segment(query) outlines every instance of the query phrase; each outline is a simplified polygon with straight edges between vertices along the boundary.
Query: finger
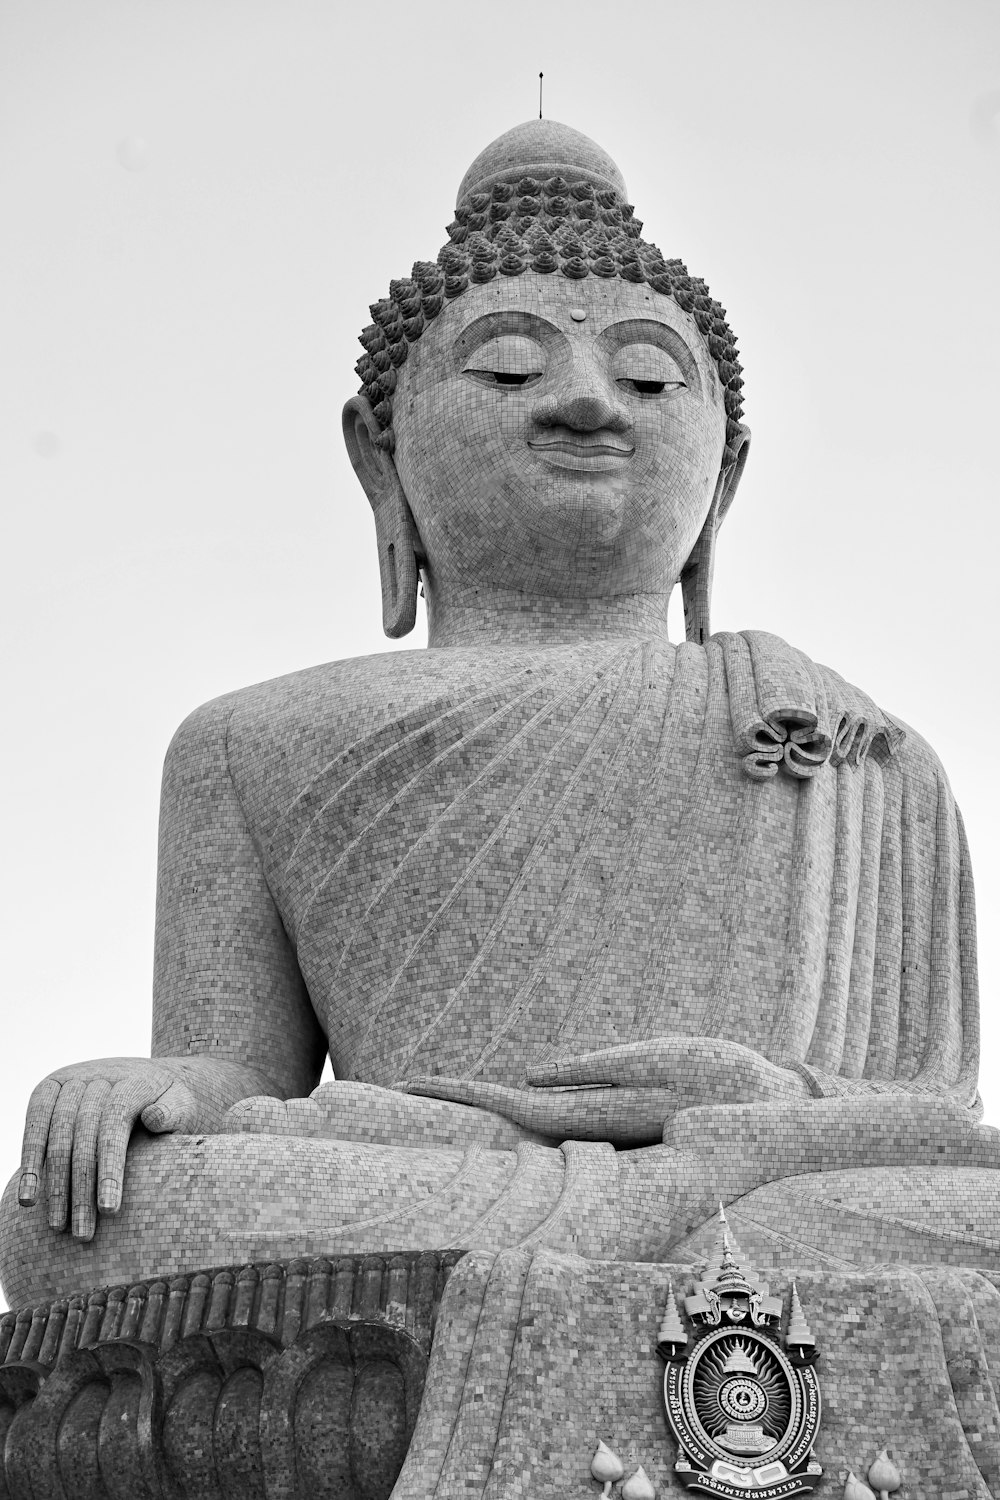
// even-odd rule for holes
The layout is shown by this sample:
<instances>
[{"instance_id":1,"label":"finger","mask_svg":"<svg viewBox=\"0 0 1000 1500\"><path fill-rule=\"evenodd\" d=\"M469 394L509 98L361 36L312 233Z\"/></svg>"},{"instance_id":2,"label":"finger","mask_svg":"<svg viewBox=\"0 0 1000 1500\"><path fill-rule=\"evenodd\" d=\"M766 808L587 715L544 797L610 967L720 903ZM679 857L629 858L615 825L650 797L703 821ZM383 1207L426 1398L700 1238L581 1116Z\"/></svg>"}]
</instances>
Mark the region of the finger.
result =
<instances>
[{"instance_id":1,"label":"finger","mask_svg":"<svg viewBox=\"0 0 1000 1500\"><path fill-rule=\"evenodd\" d=\"M405 1081L404 1087L408 1093L484 1108L511 1118L510 1110L525 1108L525 1091L498 1084L435 1076L419 1076Z\"/></svg>"},{"instance_id":2,"label":"finger","mask_svg":"<svg viewBox=\"0 0 1000 1500\"><path fill-rule=\"evenodd\" d=\"M653 1086L668 1082L675 1069L679 1039L670 1036L639 1042L629 1043L568 1058L539 1064L528 1070L528 1082L536 1087L595 1085L614 1086Z\"/></svg>"},{"instance_id":3,"label":"finger","mask_svg":"<svg viewBox=\"0 0 1000 1500\"><path fill-rule=\"evenodd\" d=\"M437 1098L482 1109L501 1116L527 1129L543 1135L558 1133L566 1113L565 1096L541 1091L518 1089L500 1084L432 1076L407 1079L405 1086L407 1092L425 1097Z\"/></svg>"},{"instance_id":4,"label":"finger","mask_svg":"<svg viewBox=\"0 0 1000 1500\"><path fill-rule=\"evenodd\" d=\"M664 1125L677 1109L676 1095L668 1089L597 1086L546 1090L504 1090L505 1097L494 1100L493 1110L534 1133L559 1140L607 1141L619 1146L633 1146L661 1141Z\"/></svg>"},{"instance_id":5,"label":"finger","mask_svg":"<svg viewBox=\"0 0 1000 1500\"><path fill-rule=\"evenodd\" d=\"M164 1091L162 1080L137 1080L115 1084L102 1116L98 1134L98 1208L101 1213L117 1214L121 1205L125 1158L131 1132L140 1113Z\"/></svg>"},{"instance_id":6,"label":"finger","mask_svg":"<svg viewBox=\"0 0 1000 1500\"><path fill-rule=\"evenodd\" d=\"M46 1078L36 1086L31 1095L28 1107L22 1147L21 1176L19 1183L18 1200L22 1206L33 1206L37 1198L39 1182L44 1162L52 1113L61 1088L60 1082L52 1078Z\"/></svg>"},{"instance_id":7,"label":"finger","mask_svg":"<svg viewBox=\"0 0 1000 1500\"><path fill-rule=\"evenodd\" d=\"M193 1094L187 1085L180 1081L173 1081L157 1099L142 1110L141 1117L142 1124L153 1133L167 1133L171 1132L194 1133L197 1121L197 1107Z\"/></svg>"},{"instance_id":8,"label":"finger","mask_svg":"<svg viewBox=\"0 0 1000 1500\"><path fill-rule=\"evenodd\" d=\"M323 1117L320 1107L311 1099L300 1099L286 1102L270 1096L253 1096L236 1102L224 1115L219 1127L219 1134L255 1133L273 1135L314 1135L323 1133L316 1127ZM296 1128L290 1128L289 1104L296 1106Z\"/></svg>"},{"instance_id":9,"label":"finger","mask_svg":"<svg viewBox=\"0 0 1000 1500\"><path fill-rule=\"evenodd\" d=\"M101 1117L113 1089L110 1081L99 1079L89 1083L77 1113L72 1152L72 1231L75 1238L87 1241L93 1238L96 1227L96 1199L97 1141Z\"/></svg>"},{"instance_id":10,"label":"finger","mask_svg":"<svg viewBox=\"0 0 1000 1500\"><path fill-rule=\"evenodd\" d=\"M427 1077L408 1080L408 1092L445 1099L490 1110L535 1133L560 1139L598 1140L630 1145L661 1140L664 1122L676 1111L677 1101L674 1091L656 1088L583 1087L561 1090L516 1089L497 1084Z\"/></svg>"},{"instance_id":11,"label":"finger","mask_svg":"<svg viewBox=\"0 0 1000 1500\"><path fill-rule=\"evenodd\" d=\"M77 1113L87 1089L86 1081L79 1079L69 1079L62 1087L53 1109L49 1132L46 1160L46 1178L48 1205L48 1224L54 1230L66 1229L69 1204L72 1153Z\"/></svg>"},{"instance_id":12,"label":"finger","mask_svg":"<svg viewBox=\"0 0 1000 1500\"><path fill-rule=\"evenodd\" d=\"M795 1071L774 1063L764 1057L753 1057L733 1070L730 1092L733 1102L749 1102L761 1098L784 1098L807 1097L810 1092L805 1079Z\"/></svg>"},{"instance_id":13,"label":"finger","mask_svg":"<svg viewBox=\"0 0 1000 1500\"><path fill-rule=\"evenodd\" d=\"M607 1141L619 1147L632 1147L661 1142L665 1124L678 1110L678 1097L673 1089L645 1086L635 1088L626 1086L588 1092L601 1093L603 1098L580 1115L575 1116L571 1128L565 1133L575 1139Z\"/></svg>"}]
</instances>

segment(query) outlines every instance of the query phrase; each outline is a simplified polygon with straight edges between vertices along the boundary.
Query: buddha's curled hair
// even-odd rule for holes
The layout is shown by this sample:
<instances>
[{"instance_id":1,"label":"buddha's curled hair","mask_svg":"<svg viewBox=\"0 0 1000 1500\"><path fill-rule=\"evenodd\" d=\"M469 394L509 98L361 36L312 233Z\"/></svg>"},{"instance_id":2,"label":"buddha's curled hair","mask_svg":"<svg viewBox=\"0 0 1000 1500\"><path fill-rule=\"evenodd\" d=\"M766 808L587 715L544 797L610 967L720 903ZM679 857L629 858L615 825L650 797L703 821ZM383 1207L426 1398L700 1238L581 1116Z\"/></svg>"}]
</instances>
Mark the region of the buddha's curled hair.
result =
<instances>
[{"instance_id":1,"label":"buddha's curled hair","mask_svg":"<svg viewBox=\"0 0 1000 1500\"><path fill-rule=\"evenodd\" d=\"M615 191L555 176L542 180L524 176L518 183L499 182L489 191L473 192L460 204L436 263L416 262L410 278L391 282L389 297L370 306L373 322L359 337L365 351L355 367L381 430L378 442L387 452L393 450L392 405L398 370L428 322L438 316L446 300L460 296L469 286L531 271L582 279L590 275L647 284L656 292L668 296L696 321L723 383L727 425L724 465L735 461L734 441L742 411L742 368L724 308L712 298L704 281L690 276L680 259L665 260L658 248L641 239L641 221Z\"/></svg>"}]
</instances>

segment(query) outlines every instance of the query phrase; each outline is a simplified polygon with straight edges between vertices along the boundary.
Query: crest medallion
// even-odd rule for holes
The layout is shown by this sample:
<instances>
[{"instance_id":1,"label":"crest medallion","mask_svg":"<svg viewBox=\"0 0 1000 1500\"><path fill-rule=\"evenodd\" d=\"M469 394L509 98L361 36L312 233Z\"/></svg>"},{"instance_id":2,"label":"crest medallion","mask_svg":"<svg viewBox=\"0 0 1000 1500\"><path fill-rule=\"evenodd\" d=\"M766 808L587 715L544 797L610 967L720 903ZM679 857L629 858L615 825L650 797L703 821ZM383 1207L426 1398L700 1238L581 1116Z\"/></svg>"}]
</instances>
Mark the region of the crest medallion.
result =
<instances>
[{"instance_id":1,"label":"crest medallion","mask_svg":"<svg viewBox=\"0 0 1000 1500\"><path fill-rule=\"evenodd\" d=\"M671 1285L657 1346L665 1361L664 1396L667 1419L679 1449L674 1472L683 1485L699 1492L725 1496L785 1497L812 1491L823 1471L812 1453L822 1411L815 1362L819 1354L793 1282L785 1333L783 1300L771 1296L768 1285L756 1278L735 1244L720 1207L720 1265L714 1276L698 1282L692 1294L683 1297L684 1319Z\"/></svg>"}]
</instances>

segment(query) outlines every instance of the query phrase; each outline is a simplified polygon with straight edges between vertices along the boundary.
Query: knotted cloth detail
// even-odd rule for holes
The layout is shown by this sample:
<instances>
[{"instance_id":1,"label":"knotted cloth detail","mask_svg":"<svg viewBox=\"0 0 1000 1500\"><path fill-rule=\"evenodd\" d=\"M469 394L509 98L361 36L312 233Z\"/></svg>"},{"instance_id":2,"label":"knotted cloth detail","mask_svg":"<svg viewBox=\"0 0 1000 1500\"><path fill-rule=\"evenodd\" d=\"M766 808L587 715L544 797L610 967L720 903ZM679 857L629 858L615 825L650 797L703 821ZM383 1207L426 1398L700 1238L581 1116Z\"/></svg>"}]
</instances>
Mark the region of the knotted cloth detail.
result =
<instances>
[{"instance_id":1,"label":"knotted cloth detail","mask_svg":"<svg viewBox=\"0 0 1000 1500\"><path fill-rule=\"evenodd\" d=\"M896 753L905 739L905 731L870 698L831 669L818 665L775 635L763 631L721 632L713 638L722 648L733 733L746 776L759 781L775 777L780 769L797 778L810 778L827 762L835 767L845 762L857 767L872 753L878 760Z\"/></svg>"}]
</instances>

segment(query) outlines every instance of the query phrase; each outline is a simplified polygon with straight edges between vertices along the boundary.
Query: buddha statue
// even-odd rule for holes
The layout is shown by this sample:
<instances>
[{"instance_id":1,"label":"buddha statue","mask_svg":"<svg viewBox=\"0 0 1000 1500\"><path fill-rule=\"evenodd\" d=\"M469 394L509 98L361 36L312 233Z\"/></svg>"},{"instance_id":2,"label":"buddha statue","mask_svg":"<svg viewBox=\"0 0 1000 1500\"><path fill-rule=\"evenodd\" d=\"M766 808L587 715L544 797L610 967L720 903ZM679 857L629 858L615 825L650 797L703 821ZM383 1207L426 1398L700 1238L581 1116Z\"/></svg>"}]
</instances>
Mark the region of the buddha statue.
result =
<instances>
[{"instance_id":1,"label":"buddha statue","mask_svg":"<svg viewBox=\"0 0 1000 1500\"><path fill-rule=\"evenodd\" d=\"M410 631L423 587L429 648L336 662L229 694L190 715L168 749L161 809L152 1058L108 1058L58 1069L31 1095L21 1171L3 1199L0 1269L11 1303L196 1267L340 1251L544 1245L599 1259L690 1261L713 1234L720 1199L754 1263L862 1266L892 1259L997 1266L998 1134L980 1124L973 886L960 816L934 751L839 675L766 632L710 634L714 546L748 456L740 363L725 312L700 281L643 239L618 168L591 140L551 121L508 131L465 174L446 247L374 305L343 430L353 466L374 512L386 634ZM687 640L668 641L667 601L682 587ZM318 1082L328 1053L335 1081Z\"/></svg>"}]
</instances>

